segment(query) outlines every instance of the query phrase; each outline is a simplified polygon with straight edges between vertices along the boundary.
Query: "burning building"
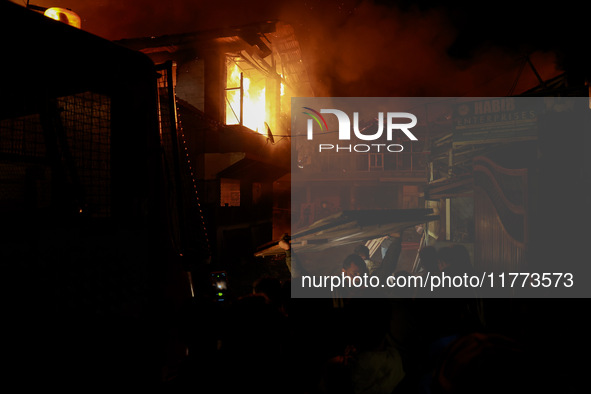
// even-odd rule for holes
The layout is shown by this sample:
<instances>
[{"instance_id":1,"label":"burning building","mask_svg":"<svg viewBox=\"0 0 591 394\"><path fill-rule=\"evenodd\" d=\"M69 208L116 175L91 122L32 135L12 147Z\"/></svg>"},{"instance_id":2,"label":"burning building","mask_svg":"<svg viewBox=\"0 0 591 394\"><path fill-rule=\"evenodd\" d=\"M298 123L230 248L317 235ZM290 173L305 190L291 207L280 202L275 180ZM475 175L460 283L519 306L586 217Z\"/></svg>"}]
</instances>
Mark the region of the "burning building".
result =
<instances>
[{"instance_id":1,"label":"burning building","mask_svg":"<svg viewBox=\"0 0 591 394\"><path fill-rule=\"evenodd\" d=\"M296 143L297 169L300 173L305 174L304 181L294 184L293 192L302 196L298 201L306 201L299 207L294 207L295 213L299 218L299 227L305 226L332 213L342 210L359 209L392 209L415 208L420 207L419 194L426 175L426 155L425 148L428 144L429 132L426 124L422 122L413 129L418 141L410 141L403 135L396 135L394 140L388 142L385 137L372 142L379 143L371 146L367 144L335 146L333 141L321 135L318 140L325 149L306 143ZM375 130L378 123L377 119L371 119L359 128ZM322 144L323 140L332 144Z\"/></svg>"},{"instance_id":2,"label":"burning building","mask_svg":"<svg viewBox=\"0 0 591 394\"><path fill-rule=\"evenodd\" d=\"M294 167L292 171L292 227L294 234L306 233L320 223L324 224L345 211L355 215L364 210L369 216L388 217L387 223L392 224L397 222L397 213L406 225L388 229L384 227L374 233L356 227L330 238L320 229L319 238L339 249L343 253L350 253L357 243L372 244L372 239L380 238L369 251L379 262L383 256L375 251L382 250L378 247L389 233L404 232L404 249L399 269L411 269L421 235L413 228L424 218L425 212L419 209L424 204L421 195L427 172L427 148L430 134L429 125L426 121L424 106L420 99L374 98L363 99L353 98L318 98L314 99L298 98L292 102L301 110L293 116L294 139L293 144ZM334 115L326 116L326 121L316 124L317 130L312 136L312 117L314 108L325 112L333 111L324 108L337 108L347 114L356 111L352 123L357 136L341 136L341 127ZM398 111L409 110L414 113L411 138L401 130L393 131L385 125L384 114L394 109ZM416 223L409 219L408 213L414 210L418 218ZM339 268L335 258L330 267L326 266L325 270ZM366 135L364 139L356 139L360 132ZM299 251L303 252L303 246L298 244ZM400 121L408 124L408 117ZM311 126L307 129L306 124L309 120ZM319 257L317 261L327 261ZM381 132L387 129L391 132Z\"/></svg>"},{"instance_id":3,"label":"burning building","mask_svg":"<svg viewBox=\"0 0 591 394\"><path fill-rule=\"evenodd\" d=\"M192 33L121 40L119 44L146 54L157 64L170 63L175 80L179 130L186 159L190 164L190 171L200 193L207 227L212 230L210 236L214 258L225 263L250 257L255 247L289 231L290 165L290 100L293 95L311 96L312 92L302 60L299 45L290 26L280 22L269 21L245 26Z\"/></svg>"}]
</instances>

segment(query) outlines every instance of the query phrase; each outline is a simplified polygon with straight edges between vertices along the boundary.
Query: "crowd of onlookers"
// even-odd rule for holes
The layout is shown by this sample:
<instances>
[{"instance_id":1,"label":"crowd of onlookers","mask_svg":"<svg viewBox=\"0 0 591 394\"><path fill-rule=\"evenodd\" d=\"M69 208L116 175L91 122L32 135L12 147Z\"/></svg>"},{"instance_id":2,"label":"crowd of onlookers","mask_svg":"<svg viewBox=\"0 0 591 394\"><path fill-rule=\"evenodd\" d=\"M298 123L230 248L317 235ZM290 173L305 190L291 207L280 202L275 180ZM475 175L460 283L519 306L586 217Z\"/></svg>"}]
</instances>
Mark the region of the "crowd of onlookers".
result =
<instances>
[{"instance_id":1,"label":"crowd of onlookers","mask_svg":"<svg viewBox=\"0 0 591 394\"><path fill-rule=\"evenodd\" d=\"M561 308L552 302L549 317L540 313L544 304L530 300L491 300L461 295L428 297L407 293L397 297L361 298L342 293L337 304L334 298L291 298L291 281L264 276L253 284L252 291L226 303L213 303L207 299L194 299L187 310L184 333L189 345L188 357L179 375L166 386L168 391L220 393L248 392L263 393L389 393L396 394L577 392L575 364L564 347L572 341L557 345L567 331L553 317L561 318ZM470 272L472 266L466 248L452 246L439 248L422 248L418 275ZM343 262L343 273L355 275L380 268L366 263L368 257L360 246Z\"/></svg>"}]
</instances>

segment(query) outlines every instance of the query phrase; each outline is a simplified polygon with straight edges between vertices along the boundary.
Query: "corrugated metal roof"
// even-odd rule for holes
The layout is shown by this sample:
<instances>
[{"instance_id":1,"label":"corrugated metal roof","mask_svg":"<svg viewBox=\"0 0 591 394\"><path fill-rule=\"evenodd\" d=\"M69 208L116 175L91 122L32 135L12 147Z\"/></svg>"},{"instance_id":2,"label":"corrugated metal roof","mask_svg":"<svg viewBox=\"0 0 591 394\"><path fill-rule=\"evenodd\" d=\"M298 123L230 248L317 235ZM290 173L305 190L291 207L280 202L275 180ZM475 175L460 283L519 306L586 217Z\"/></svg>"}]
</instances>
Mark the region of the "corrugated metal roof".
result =
<instances>
[{"instance_id":1,"label":"corrugated metal roof","mask_svg":"<svg viewBox=\"0 0 591 394\"><path fill-rule=\"evenodd\" d=\"M342 211L318 221L292 235L292 247L299 252L316 252L339 246L363 243L395 233L399 233L409 227L438 219L438 215L433 215L433 209L381 209L379 210L360 210Z\"/></svg>"}]
</instances>

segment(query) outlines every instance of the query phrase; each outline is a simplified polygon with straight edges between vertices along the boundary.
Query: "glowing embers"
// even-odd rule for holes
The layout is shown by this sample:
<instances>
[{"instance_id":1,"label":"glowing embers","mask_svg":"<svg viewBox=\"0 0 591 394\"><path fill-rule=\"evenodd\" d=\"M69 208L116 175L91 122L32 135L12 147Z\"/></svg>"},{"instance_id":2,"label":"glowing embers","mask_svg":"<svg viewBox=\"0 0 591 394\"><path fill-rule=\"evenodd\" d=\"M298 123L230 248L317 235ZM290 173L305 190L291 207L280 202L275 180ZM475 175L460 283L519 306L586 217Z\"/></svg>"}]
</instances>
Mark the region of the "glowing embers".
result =
<instances>
[{"instance_id":1,"label":"glowing embers","mask_svg":"<svg viewBox=\"0 0 591 394\"><path fill-rule=\"evenodd\" d=\"M262 134L266 133L265 123L266 119L266 77L259 71L245 62L240 62L239 58L227 57L226 64L225 116L226 124L230 125L241 124Z\"/></svg>"},{"instance_id":2,"label":"glowing embers","mask_svg":"<svg viewBox=\"0 0 591 394\"><path fill-rule=\"evenodd\" d=\"M44 13L45 16L50 18L70 25L77 28L81 28L81 18L74 12L68 9L56 7L52 7L47 9Z\"/></svg>"}]
</instances>

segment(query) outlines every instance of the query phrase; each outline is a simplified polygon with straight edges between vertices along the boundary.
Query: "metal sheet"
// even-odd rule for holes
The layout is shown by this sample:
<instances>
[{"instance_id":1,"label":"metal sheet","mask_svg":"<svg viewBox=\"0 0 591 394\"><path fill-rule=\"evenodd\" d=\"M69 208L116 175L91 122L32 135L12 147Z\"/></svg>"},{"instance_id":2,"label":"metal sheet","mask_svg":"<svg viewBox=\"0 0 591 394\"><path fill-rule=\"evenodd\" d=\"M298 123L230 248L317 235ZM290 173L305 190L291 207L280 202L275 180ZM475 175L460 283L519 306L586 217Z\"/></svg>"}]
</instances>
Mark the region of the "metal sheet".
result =
<instances>
[{"instance_id":1,"label":"metal sheet","mask_svg":"<svg viewBox=\"0 0 591 394\"><path fill-rule=\"evenodd\" d=\"M433 209L392 209L390 210L365 210L343 211L322 219L299 231L292 235L292 248L298 253L318 252L341 246L364 243L370 240L383 237L390 234L402 232L405 228L439 219L438 215L433 215ZM263 245L255 255L264 256L283 253L283 249L278 248L277 241L270 244Z\"/></svg>"}]
</instances>

